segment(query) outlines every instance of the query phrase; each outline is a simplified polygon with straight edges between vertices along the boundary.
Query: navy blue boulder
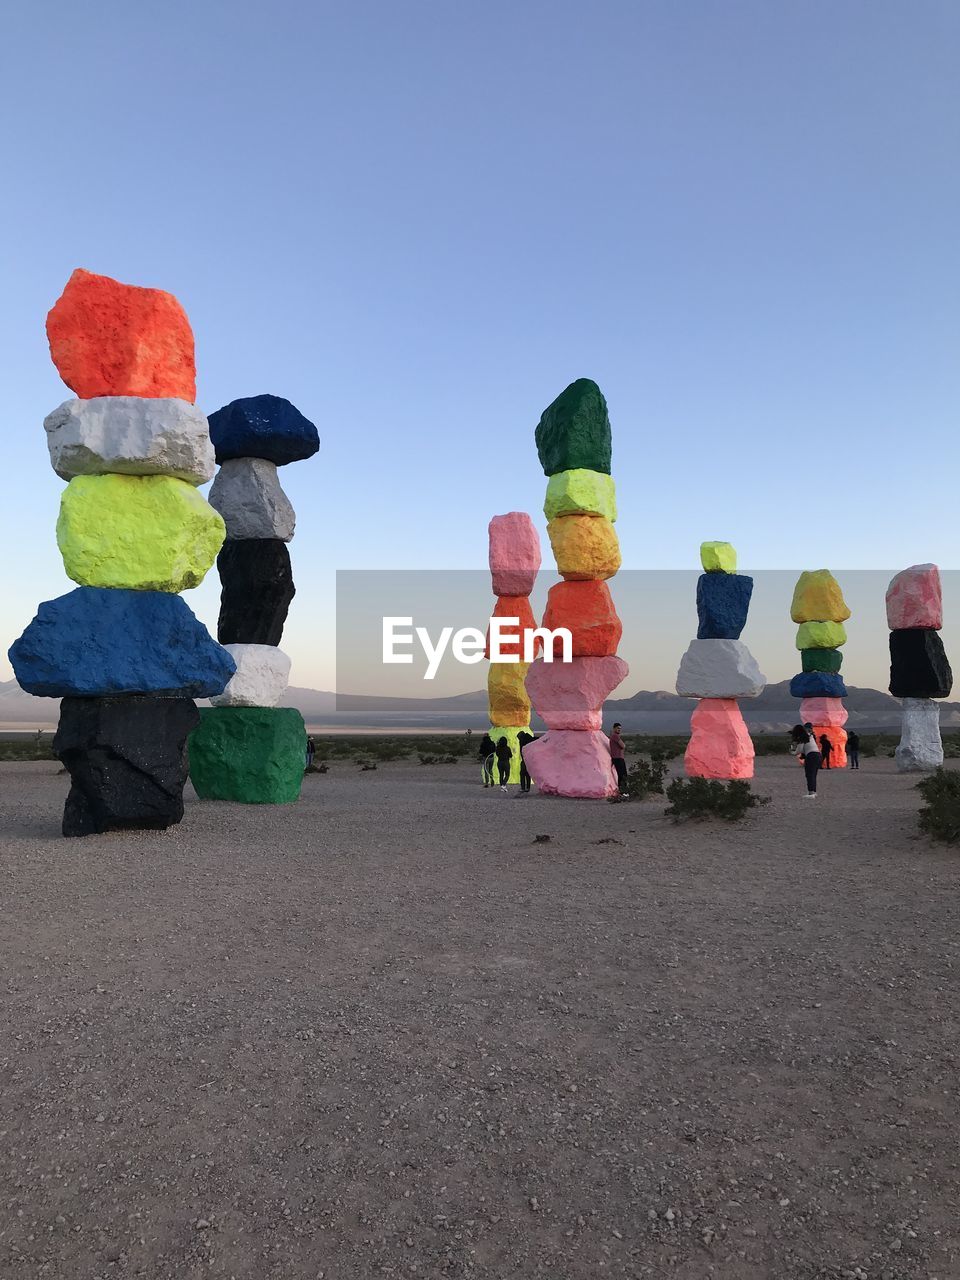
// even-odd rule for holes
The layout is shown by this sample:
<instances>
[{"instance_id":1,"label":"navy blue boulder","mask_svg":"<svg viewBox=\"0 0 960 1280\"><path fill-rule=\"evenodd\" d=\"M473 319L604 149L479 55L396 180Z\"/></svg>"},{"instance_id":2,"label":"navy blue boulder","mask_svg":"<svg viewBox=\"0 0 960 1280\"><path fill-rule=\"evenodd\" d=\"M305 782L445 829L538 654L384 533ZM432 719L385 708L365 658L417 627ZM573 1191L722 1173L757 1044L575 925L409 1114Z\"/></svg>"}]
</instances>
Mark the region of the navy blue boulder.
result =
<instances>
[{"instance_id":1,"label":"navy blue boulder","mask_svg":"<svg viewBox=\"0 0 960 1280\"><path fill-rule=\"evenodd\" d=\"M753 588L753 580L750 576L721 572L711 572L700 575L697 586L698 639L739 639L746 622Z\"/></svg>"},{"instance_id":2,"label":"navy blue boulder","mask_svg":"<svg viewBox=\"0 0 960 1280\"><path fill-rule=\"evenodd\" d=\"M40 604L37 615L8 652L19 685L30 694L52 697L100 697L139 693L170 697L197 698L220 695L237 668L231 654L215 641L179 595L162 592L80 587L64 596Z\"/></svg>"},{"instance_id":3,"label":"navy blue boulder","mask_svg":"<svg viewBox=\"0 0 960 1280\"><path fill-rule=\"evenodd\" d=\"M218 465L232 459L251 457L265 459L279 466L309 458L319 451L320 443L317 428L286 399L268 394L238 399L209 415L209 429Z\"/></svg>"},{"instance_id":4,"label":"navy blue boulder","mask_svg":"<svg viewBox=\"0 0 960 1280\"><path fill-rule=\"evenodd\" d=\"M799 699L815 697L842 698L847 696L847 689L843 679L839 674L816 671L808 671L795 675L790 683L790 696Z\"/></svg>"}]
</instances>

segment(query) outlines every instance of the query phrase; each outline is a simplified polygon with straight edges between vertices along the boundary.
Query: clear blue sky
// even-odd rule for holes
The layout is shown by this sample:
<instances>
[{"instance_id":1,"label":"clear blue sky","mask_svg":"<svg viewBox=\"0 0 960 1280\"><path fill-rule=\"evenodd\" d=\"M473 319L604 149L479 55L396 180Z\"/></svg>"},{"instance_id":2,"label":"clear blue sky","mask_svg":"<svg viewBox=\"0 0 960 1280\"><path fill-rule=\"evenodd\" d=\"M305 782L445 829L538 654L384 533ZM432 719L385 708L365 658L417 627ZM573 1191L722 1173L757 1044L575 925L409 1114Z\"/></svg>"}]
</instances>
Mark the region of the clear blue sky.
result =
<instances>
[{"instance_id":1,"label":"clear blue sky","mask_svg":"<svg viewBox=\"0 0 960 1280\"><path fill-rule=\"evenodd\" d=\"M387 0L332 3L38 3L7 12L0 88L6 129L0 333L4 406L2 650L31 618L37 601L69 590L53 537L61 483L49 467L41 419L68 394L47 357L43 318L75 265L176 292L196 330L200 403L208 412L234 397L268 391L289 397L320 426L323 453L282 473L300 520L292 551L299 590L285 638L297 684L331 687L334 568L482 568L489 515L519 507L540 516L543 488L532 436L541 409L575 376L595 377L610 401L625 567L694 568L701 538L729 537L749 567L898 568L918 560L960 566L956 492L960 387L960 10L952 0L827 2L587 0ZM216 575L187 599L209 624L216 620ZM789 675L794 627L784 618L784 670Z\"/></svg>"}]
</instances>

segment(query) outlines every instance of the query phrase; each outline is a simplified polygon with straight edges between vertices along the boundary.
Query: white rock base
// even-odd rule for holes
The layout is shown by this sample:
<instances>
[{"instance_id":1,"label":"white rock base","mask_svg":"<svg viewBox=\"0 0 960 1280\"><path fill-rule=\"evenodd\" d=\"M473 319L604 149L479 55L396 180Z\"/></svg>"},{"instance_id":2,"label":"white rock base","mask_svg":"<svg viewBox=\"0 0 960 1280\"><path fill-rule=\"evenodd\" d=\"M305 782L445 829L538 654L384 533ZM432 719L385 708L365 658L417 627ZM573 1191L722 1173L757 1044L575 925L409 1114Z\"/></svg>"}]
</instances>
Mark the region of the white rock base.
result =
<instances>
[{"instance_id":1,"label":"white rock base","mask_svg":"<svg viewBox=\"0 0 960 1280\"><path fill-rule=\"evenodd\" d=\"M902 772L928 772L943 765L944 757L940 728L940 704L932 699L904 698L902 702L902 723L901 740L895 752L896 768Z\"/></svg>"}]
</instances>

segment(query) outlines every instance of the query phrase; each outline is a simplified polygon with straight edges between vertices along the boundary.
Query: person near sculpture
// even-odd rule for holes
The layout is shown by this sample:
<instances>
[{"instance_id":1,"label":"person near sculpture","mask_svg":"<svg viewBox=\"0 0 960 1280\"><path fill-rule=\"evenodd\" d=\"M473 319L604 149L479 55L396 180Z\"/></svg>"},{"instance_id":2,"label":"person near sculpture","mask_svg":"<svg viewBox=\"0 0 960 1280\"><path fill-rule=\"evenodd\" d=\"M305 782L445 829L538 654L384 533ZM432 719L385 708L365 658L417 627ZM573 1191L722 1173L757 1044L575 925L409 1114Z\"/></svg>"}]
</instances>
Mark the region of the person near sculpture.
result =
<instances>
[{"instance_id":1,"label":"person near sculpture","mask_svg":"<svg viewBox=\"0 0 960 1280\"><path fill-rule=\"evenodd\" d=\"M854 731L849 731L846 746L850 770L859 770L859 762L860 742L859 735Z\"/></svg>"},{"instance_id":2,"label":"person near sculpture","mask_svg":"<svg viewBox=\"0 0 960 1280\"><path fill-rule=\"evenodd\" d=\"M478 751L478 757L481 763L484 788L494 786L493 766L495 751L495 745L489 733L485 733L480 743Z\"/></svg>"},{"instance_id":3,"label":"person near sculpture","mask_svg":"<svg viewBox=\"0 0 960 1280\"><path fill-rule=\"evenodd\" d=\"M804 769L807 787L806 798L816 798L817 792L817 776L822 763L819 745L815 736L812 732L812 726L797 724L791 732L792 742L797 755L802 761Z\"/></svg>"},{"instance_id":4,"label":"person near sculpture","mask_svg":"<svg viewBox=\"0 0 960 1280\"><path fill-rule=\"evenodd\" d=\"M820 747L822 762L822 766L825 770L830 768L830 759L833 747L827 734L823 734L820 739Z\"/></svg>"},{"instance_id":5,"label":"person near sculpture","mask_svg":"<svg viewBox=\"0 0 960 1280\"><path fill-rule=\"evenodd\" d=\"M615 722L609 737L611 759L613 767L617 777L617 783L620 794L625 797L628 793L627 784L627 770L625 762L625 747L621 732L622 726L620 722Z\"/></svg>"},{"instance_id":6,"label":"person near sculpture","mask_svg":"<svg viewBox=\"0 0 960 1280\"><path fill-rule=\"evenodd\" d=\"M506 791L512 763L512 750L509 742L505 737L501 737L496 744L496 759L501 790Z\"/></svg>"},{"instance_id":7,"label":"person near sculpture","mask_svg":"<svg viewBox=\"0 0 960 1280\"><path fill-rule=\"evenodd\" d=\"M312 765L316 749L314 739L308 735L306 743L306 769L309 769Z\"/></svg>"},{"instance_id":8,"label":"person near sculpture","mask_svg":"<svg viewBox=\"0 0 960 1280\"><path fill-rule=\"evenodd\" d=\"M531 779L523 754L524 747L535 740L534 735L521 731L518 735L517 741L520 754L520 794L528 794L531 789Z\"/></svg>"}]
</instances>

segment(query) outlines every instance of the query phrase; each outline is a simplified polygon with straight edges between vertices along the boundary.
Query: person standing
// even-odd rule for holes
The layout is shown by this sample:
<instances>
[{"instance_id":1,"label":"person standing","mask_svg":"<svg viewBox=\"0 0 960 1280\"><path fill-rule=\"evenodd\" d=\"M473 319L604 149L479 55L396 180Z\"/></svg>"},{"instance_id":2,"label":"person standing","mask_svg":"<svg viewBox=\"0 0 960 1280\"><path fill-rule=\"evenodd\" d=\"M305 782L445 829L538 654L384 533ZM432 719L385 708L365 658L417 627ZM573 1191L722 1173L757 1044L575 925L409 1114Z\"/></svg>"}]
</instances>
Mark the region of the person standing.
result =
<instances>
[{"instance_id":1,"label":"person standing","mask_svg":"<svg viewBox=\"0 0 960 1280\"><path fill-rule=\"evenodd\" d=\"M820 749L822 761L822 766L825 770L830 768L830 759L832 751L832 744L827 734L825 732L820 739Z\"/></svg>"},{"instance_id":2,"label":"person standing","mask_svg":"<svg viewBox=\"0 0 960 1280\"><path fill-rule=\"evenodd\" d=\"M506 792L512 763L512 750L509 742L505 736L497 740L495 752L501 790Z\"/></svg>"},{"instance_id":3,"label":"person standing","mask_svg":"<svg viewBox=\"0 0 960 1280\"><path fill-rule=\"evenodd\" d=\"M621 722L614 722L609 738L611 759L617 779L617 784L620 795L626 797L628 793L627 784L627 770L625 762L625 747L621 731L622 727Z\"/></svg>"},{"instance_id":4,"label":"person standing","mask_svg":"<svg viewBox=\"0 0 960 1280\"><path fill-rule=\"evenodd\" d=\"M312 765L315 753L315 743L313 737L308 735L306 743L306 769L309 770Z\"/></svg>"},{"instance_id":5,"label":"person standing","mask_svg":"<svg viewBox=\"0 0 960 1280\"><path fill-rule=\"evenodd\" d=\"M847 752L850 770L859 770L859 764L860 742L859 735L854 731L848 732L847 743Z\"/></svg>"},{"instance_id":6,"label":"person standing","mask_svg":"<svg viewBox=\"0 0 960 1280\"><path fill-rule=\"evenodd\" d=\"M807 789L806 798L816 798L817 792L817 778L822 762L819 746L815 735L805 726L797 724L792 731L791 735L796 754L801 758L805 774Z\"/></svg>"},{"instance_id":7,"label":"person standing","mask_svg":"<svg viewBox=\"0 0 960 1280\"><path fill-rule=\"evenodd\" d=\"M518 733L518 747L520 754L520 775L519 777L521 794L526 794L530 792L531 788L531 779L523 754L524 747L535 740L534 735L522 731Z\"/></svg>"},{"instance_id":8,"label":"person standing","mask_svg":"<svg viewBox=\"0 0 960 1280\"><path fill-rule=\"evenodd\" d=\"M496 747L489 733L485 733L480 743L478 753L482 768L483 783L485 788L494 786L493 767Z\"/></svg>"}]
</instances>

